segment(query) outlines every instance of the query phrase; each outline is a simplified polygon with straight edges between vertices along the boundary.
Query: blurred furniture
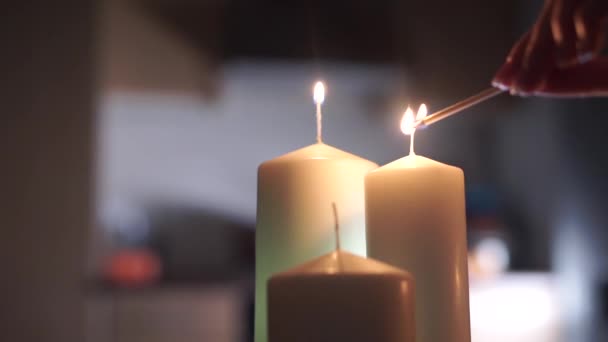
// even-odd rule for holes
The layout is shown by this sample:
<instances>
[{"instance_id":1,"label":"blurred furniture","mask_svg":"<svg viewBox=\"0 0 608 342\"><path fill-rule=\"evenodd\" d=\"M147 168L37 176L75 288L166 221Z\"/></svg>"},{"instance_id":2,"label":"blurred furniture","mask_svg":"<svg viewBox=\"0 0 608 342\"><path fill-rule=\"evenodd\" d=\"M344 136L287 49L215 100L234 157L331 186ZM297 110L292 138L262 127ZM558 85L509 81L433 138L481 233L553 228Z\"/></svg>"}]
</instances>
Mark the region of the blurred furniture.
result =
<instances>
[{"instance_id":1,"label":"blurred furniture","mask_svg":"<svg viewBox=\"0 0 608 342\"><path fill-rule=\"evenodd\" d=\"M93 291L87 300L87 342L200 342L204 341L223 342L243 341L246 327L246 293L241 283L234 282L194 287L166 287L128 291L114 290Z\"/></svg>"}]
</instances>

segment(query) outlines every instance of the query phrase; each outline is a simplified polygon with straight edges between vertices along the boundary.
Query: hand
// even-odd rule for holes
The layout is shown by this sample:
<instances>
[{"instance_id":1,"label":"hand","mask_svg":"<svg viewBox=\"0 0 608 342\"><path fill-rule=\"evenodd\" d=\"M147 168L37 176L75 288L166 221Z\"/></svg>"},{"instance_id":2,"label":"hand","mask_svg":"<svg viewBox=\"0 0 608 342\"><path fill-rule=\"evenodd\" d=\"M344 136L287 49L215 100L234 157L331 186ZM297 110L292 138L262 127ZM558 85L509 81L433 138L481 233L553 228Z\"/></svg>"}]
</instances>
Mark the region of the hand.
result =
<instances>
[{"instance_id":1,"label":"hand","mask_svg":"<svg viewBox=\"0 0 608 342\"><path fill-rule=\"evenodd\" d=\"M504 65L499 69L492 82L493 86L521 95L570 96L608 96L608 58L599 56L604 43L603 25L608 17L608 0L546 0L540 15L533 27L513 47Z\"/></svg>"}]
</instances>

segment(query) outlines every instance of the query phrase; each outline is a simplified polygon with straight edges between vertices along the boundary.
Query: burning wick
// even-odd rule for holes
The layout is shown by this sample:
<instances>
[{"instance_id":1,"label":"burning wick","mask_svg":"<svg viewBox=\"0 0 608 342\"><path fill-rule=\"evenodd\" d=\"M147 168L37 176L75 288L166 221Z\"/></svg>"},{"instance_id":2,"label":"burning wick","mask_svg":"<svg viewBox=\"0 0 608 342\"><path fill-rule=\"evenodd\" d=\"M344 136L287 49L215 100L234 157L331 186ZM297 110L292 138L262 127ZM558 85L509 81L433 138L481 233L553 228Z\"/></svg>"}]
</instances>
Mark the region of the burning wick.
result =
<instances>
[{"instance_id":1,"label":"burning wick","mask_svg":"<svg viewBox=\"0 0 608 342\"><path fill-rule=\"evenodd\" d=\"M316 105L316 109L317 131L317 143L322 143L322 113L321 106L324 101L325 97L325 88L324 84L320 81L315 83L313 94L313 99Z\"/></svg>"},{"instance_id":2,"label":"burning wick","mask_svg":"<svg viewBox=\"0 0 608 342\"><path fill-rule=\"evenodd\" d=\"M410 136L410 155L415 155L414 146L414 137L416 129L416 123L425 118L427 114L427 108L425 104L421 104L416 115L415 116L413 110L409 106L403 116L401 123L401 129L404 134Z\"/></svg>"}]
</instances>

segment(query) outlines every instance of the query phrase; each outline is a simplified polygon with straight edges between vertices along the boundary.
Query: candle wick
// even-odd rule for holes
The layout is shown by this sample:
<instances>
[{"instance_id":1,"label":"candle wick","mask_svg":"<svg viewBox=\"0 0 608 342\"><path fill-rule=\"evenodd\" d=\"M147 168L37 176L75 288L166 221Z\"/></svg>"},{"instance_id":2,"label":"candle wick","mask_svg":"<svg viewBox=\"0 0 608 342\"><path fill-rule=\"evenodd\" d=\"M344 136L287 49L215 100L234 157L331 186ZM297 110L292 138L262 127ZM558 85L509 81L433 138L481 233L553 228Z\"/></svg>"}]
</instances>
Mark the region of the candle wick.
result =
<instances>
[{"instance_id":1,"label":"candle wick","mask_svg":"<svg viewBox=\"0 0 608 342\"><path fill-rule=\"evenodd\" d=\"M320 103L316 103L316 115L317 131L317 135L316 137L317 143L322 143L322 116L321 103L319 102Z\"/></svg>"},{"instance_id":2,"label":"candle wick","mask_svg":"<svg viewBox=\"0 0 608 342\"><path fill-rule=\"evenodd\" d=\"M340 271L344 271L344 267L343 262L341 257L341 253L337 253L341 250L340 238L339 229L339 222L336 203L332 201L332 206L333 210L335 225L335 240L336 244L335 249L335 254L337 259L339 272Z\"/></svg>"},{"instance_id":3,"label":"candle wick","mask_svg":"<svg viewBox=\"0 0 608 342\"><path fill-rule=\"evenodd\" d=\"M414 142L415 130L411 133L410 138L410 149L409 154L413 156L415 155L414 146Z\"/></svg>"},{"instance_id":4,"label":"candle wick","mask_svg":"<svg viewBox=\"0 0 608 342\"><path fill-rule=\"evenodd\" d=\"M341 248L340 240L339 227L339 221L338 216L336 203L332 201L333 215L334 213L335 231L335 235L336 251L339 251Z\"/></svg>"}]
</instances>

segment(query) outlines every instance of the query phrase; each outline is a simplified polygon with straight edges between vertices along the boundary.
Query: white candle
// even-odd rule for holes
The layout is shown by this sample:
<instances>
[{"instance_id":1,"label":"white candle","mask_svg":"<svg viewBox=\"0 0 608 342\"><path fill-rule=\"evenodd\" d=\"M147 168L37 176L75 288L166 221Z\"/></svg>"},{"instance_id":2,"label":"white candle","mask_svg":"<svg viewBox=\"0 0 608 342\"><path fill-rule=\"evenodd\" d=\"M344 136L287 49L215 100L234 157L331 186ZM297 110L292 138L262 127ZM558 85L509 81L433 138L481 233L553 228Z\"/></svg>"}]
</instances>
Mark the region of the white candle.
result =
<instances>
[{"instance_id":1,"label":"white candle","mask_svg":"<svg viewBox=\"0 0 608 342\"><path fill-rule=\"evenodd\" d=\"M410 274L399 269L374 260L363 258L336 248L333 252L271 277L268 286L269 342L300 342L323 341L373 342L415 342L414 303L414 282Z\"/></svg>"},{"instance_id":2,"label":"white candle","mask_svg":"<svg viewBox=\"0 0 608 342\"><path fill-rule=\"evenodd\" d=\"M327 208L328 201L338 202L344 219L342 233L344 249L361 255L366 255L364 206L364 175L378 166L372 162L322 143L320 129L317 135L317 143L303 148L263 163L258 169L258 200L256 234L256 287L255 320L255 342L267 342L266 291L266 283L272 274L282 271L332 250L332 241L333 219ZM317 114L320 122L320 107L323 97L317 85L315 96L318 110Z\"/></svg>"},{"instance_id":3,"label":"white candle","mask_svg":"<svg viewBox=\"0 0 608 342\"><path fill-rule=\"evenodd\" d=\"M379 168L365 176L368 255L411 272L417 283L416 302L417 342L466 342L470 340L465 204L464 187L464 175L462 170L415 154L412 149L410 155ZM403 132L413 135L414 131L409 129L415 120L411 111L404 119Z\"/></svg>"}]
</instances>

